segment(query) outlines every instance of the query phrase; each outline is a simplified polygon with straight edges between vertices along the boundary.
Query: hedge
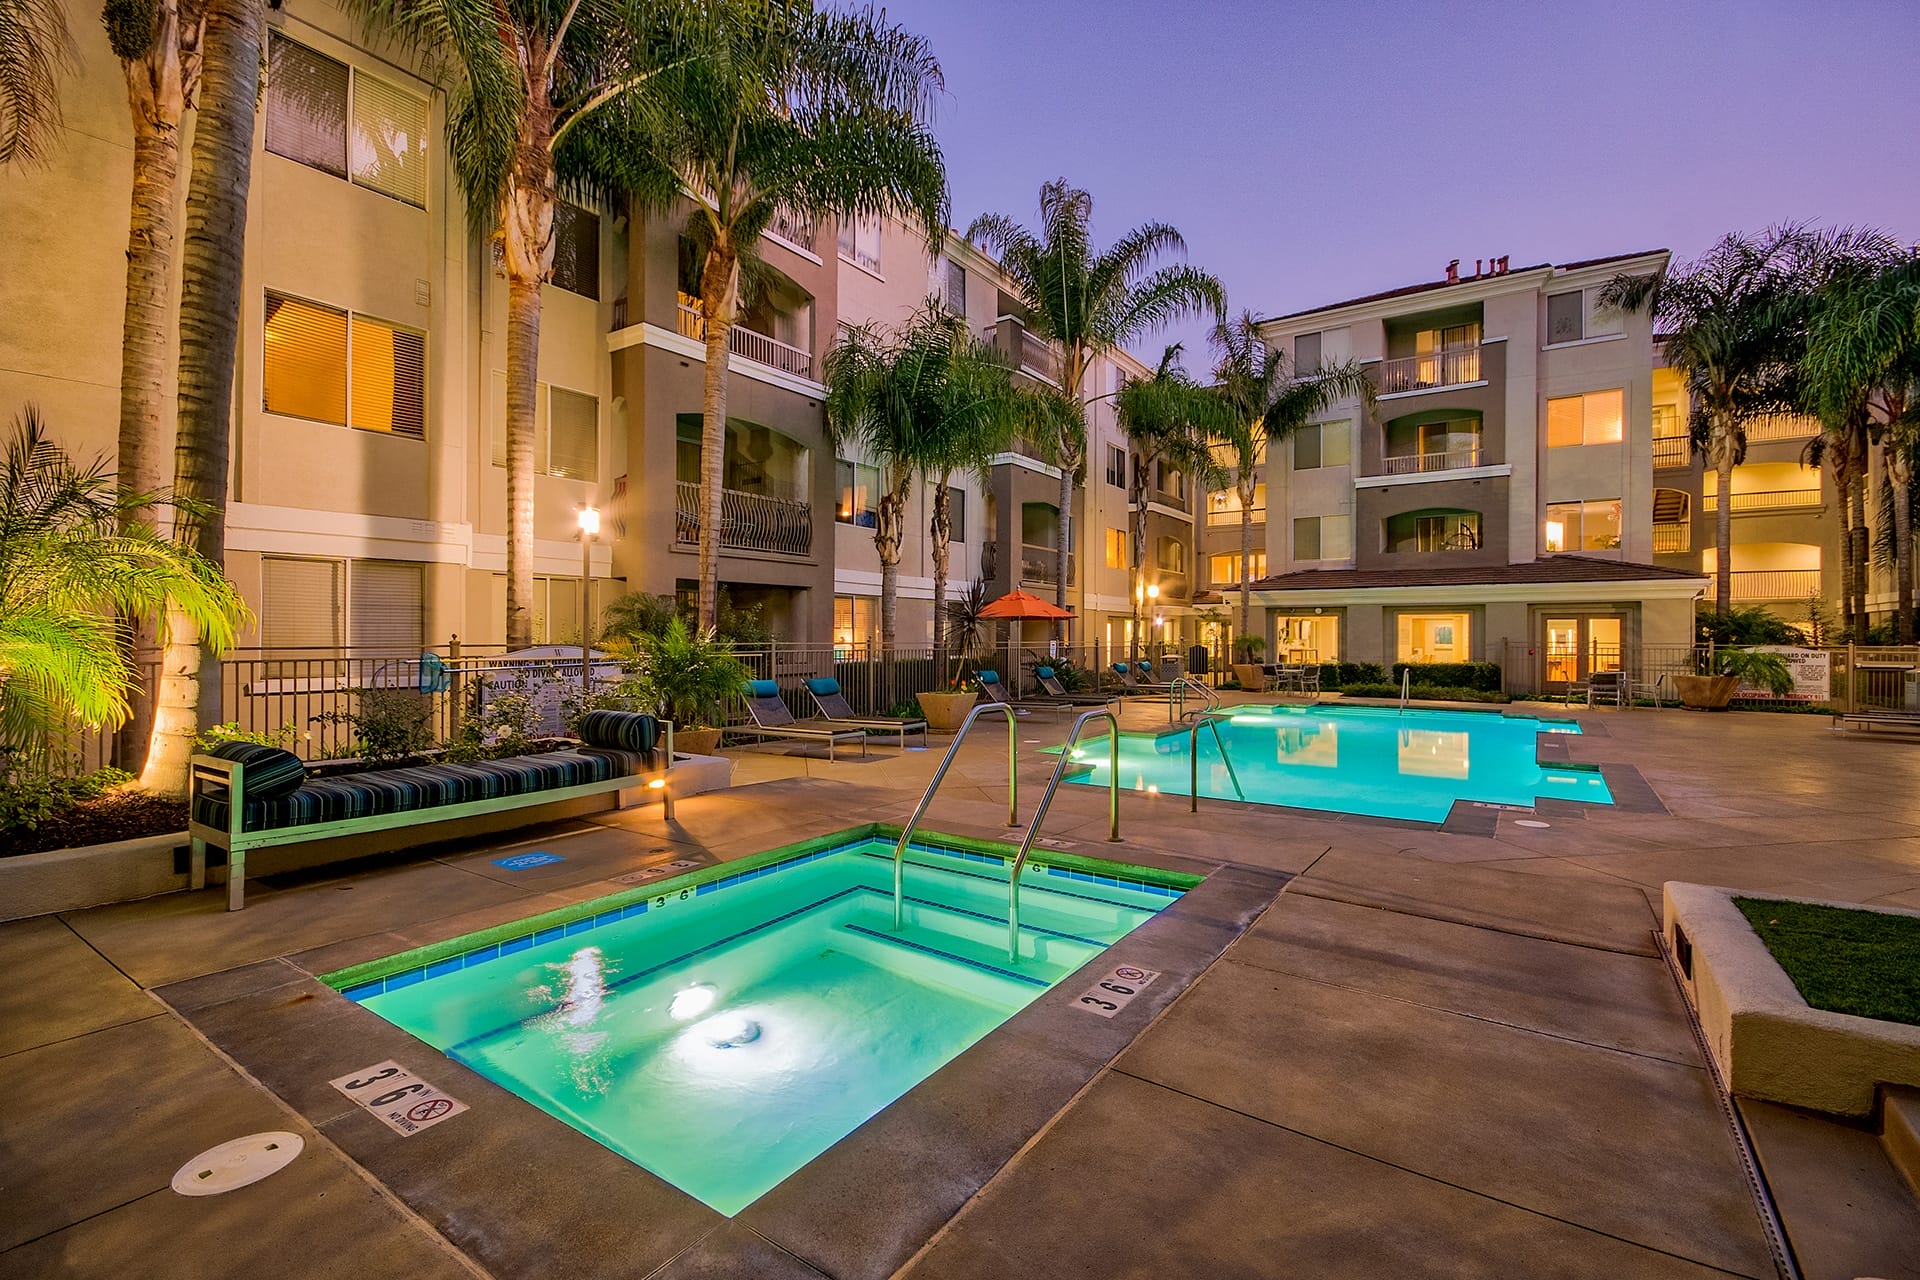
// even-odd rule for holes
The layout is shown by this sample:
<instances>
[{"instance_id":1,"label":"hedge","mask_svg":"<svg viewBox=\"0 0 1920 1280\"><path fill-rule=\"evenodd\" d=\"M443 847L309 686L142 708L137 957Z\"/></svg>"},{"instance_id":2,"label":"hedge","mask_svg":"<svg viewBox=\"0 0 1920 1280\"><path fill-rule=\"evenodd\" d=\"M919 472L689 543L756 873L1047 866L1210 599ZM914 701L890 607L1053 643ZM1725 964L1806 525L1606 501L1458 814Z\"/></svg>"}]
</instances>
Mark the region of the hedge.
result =
<instances>
[{"instance_id":1,"label":"hedge","mask_svg":"<svg viewBox=\"0 0 1920 1280\"><path fill-rule=\"evenodd\" d=\"M1425 701L1450 701L1504 703L1512 701L1509 695L1500 692L1463 687L1414 684L1409 691L1409 698ZM1399 685L1381 683L1377 684L1356 684L1341 689L1344 696L1376 698L1397 698L1401 695Z\"/></svg>"},{"instance_id":2,"label":"hedge","mask_svg":"<svg viewBox=\"0 0 1920 1280\"><path fill-rule=\"evenodd\" d=\"M1410 664L1402 662L1392 665L1391 680L1397 684L1402 678L1403 672L1412 671L1412 683L1493 692L1501 690L1502 672L1499 663L1487 662Z\"/></svg>"},{"instance_id":3,"label":"hedge","mask_svg":"<svg viewBox=\"0 0 1920 1280\"><path fill-rule=\"evenodd\" d=\"M1320 664L1320 681L1323 690L1339 690L1350 684L1373 682L1384 682L1386 678L1385 670L1378 664L1366 663L1334 662Z\"/></svg>"}]
</instances>

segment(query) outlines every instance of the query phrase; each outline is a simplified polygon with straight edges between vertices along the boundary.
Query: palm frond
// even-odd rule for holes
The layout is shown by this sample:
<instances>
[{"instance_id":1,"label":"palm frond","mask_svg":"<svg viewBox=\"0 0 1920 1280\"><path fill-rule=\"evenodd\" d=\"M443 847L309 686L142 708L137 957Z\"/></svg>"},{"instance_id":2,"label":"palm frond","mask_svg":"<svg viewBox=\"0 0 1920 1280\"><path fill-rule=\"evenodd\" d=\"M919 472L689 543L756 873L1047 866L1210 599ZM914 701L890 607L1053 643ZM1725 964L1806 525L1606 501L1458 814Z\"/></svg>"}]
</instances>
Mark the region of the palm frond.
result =
<instances>
[{"instance_id":1,"label":"palm frond","mask_svg":"<svg viewBox=\"0 0 1920 1280\"><path fill-rule=\"evenodd\" d=\"M0 164L45 161L61 124L60 90L62 77L78 67L78 55L59 0L0 0Z\"/></svg>"}]
</instances>

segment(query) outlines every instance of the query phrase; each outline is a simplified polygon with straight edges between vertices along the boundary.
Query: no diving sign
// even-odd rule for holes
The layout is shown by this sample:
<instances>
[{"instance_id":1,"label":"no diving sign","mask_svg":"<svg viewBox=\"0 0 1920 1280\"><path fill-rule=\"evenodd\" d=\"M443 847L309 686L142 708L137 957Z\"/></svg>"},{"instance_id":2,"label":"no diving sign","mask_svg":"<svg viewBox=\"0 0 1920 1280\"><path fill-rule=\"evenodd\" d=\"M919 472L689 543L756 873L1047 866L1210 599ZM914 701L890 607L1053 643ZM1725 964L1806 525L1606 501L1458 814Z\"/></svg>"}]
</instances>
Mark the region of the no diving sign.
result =
<instances>
[{"instance_id":1,"label":"no diving sign","mask_svg":"<svg viewBox=\"0 0 1920 1280\"><path fill-rule=\"evenodd\" d=\"M1109 1019L1127 1006L1139 993L1161 976L1160 972L1127 965L1120 965L1111 970L1078 998L1075 1007Z\"/></svg>"},{"instance_id":2,"label":"no diving sign","mask_svg":"<svg viewBox=\"0 0 1920 1280\"><path fill-rule=\"evenodd\" d=\"M411 1136L443 1120L468 1110L468 1106L446 1095L391 1059L365 1069L330 1081L331 1085L403 1136Z\"/></svg>"}]
</instances>

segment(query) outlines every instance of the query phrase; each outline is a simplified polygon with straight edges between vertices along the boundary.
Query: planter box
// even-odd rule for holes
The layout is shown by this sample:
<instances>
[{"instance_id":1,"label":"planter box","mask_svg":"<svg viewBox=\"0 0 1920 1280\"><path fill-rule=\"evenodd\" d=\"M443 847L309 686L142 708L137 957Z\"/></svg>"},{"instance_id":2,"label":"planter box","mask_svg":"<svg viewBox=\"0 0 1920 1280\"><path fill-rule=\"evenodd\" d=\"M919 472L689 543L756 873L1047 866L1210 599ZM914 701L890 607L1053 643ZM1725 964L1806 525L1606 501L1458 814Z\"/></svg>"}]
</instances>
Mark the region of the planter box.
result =
<instances>
[{"instance_id":1,"label":"planter box","mask_svg":"<svg viewBox=\"0 0 1920 1280\"><path fill-rule=\"evenodd\" d=\"M931 732L952 733L956 731L978 700L978 695L971 691L952 693L928 692L917 693L916 697Z\"/></svg>"},{"instance_id":2,"label":"planter box","mask_svg":"<svg viewBox=\"0 0 1920 1280\"><path fill-rule=\"evenodd\" d=\"M694 729L677 729L673 732L676 755L711 756L718 748L724 730L716 728Z\"/></svg>"},{"instance_id":3,"label":"planter box","mask_svg":"<svg viewBox=\"0 0 1920 1280\"><path fill-rule=\"evenodd\" d=\"M1714 676L1676 675L1671 678L1684 707L1712 711L1726 709L1740 684L1738 676Z\"/></svg>"},{"instance_id":4,"label":"planter box","mask_svg":"<svg viewBox=\"0 0 1920 1280\"><path fill-rule=\"evenodd\" d=\"M12 920L145 898L186 888L189 879L184 863L176 873L175 852L189 845L186 831L88 846L0 858L0 920Z\"/></svg>"},{"instance_id":5,"label":"planter box","mask_svg":"<svg viewBox=\"0 0 1920 1280\"><path fill-rule=\"evenodd\" d=\"M1242 690L1257 693L1265 690L1265 673L1259 664L1233 664L1230 669Z\"/></svg>"},{"instance_id":6,"label":"planter box","mask_svg":"<svg viewBox=\"0 0 1920 1280\"><path fill-rule=\"evenodd\" d=\"M1873 1111L1878 1085L1920 1086L1920 1027L1813 1009L1733 902L1734 898L1789 901L1820 901L1670 881L1663 888L1665 942L1683 970L1684 985L1723 1081L1733 1094L1840 1115L1865 1116ZM1888 914L1920 916L1920 912L1870 907ZM1846 909L1862 909L1858 903L1822 902Z\"/></svg>"}]
</instances>

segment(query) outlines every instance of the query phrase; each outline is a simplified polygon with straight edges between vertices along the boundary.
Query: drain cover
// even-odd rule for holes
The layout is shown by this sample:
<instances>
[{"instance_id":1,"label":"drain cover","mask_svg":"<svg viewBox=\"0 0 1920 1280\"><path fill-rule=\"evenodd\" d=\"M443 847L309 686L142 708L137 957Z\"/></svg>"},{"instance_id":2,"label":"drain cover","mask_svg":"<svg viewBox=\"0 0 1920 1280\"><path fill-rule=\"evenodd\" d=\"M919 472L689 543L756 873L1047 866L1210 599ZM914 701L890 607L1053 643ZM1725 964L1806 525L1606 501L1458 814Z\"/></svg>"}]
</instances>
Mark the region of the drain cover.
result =
<instances>
[{"instance_id":1,"label":"drain cover","mask_svg":"<svg viewBox=\"0 0 1920 1280\"><path fill-rule=\"evenodd\" d=\"M1551 824L1547 822L1534 819L1516 819L1515 825L1528 828L1550 828Z\"/></svg>"},{"instance_id":2,"label":"drain cover","mask_svg":"<svg viewBox=\"0 0 1920 1280\"><path fill-rule=\"evenodd\" d=\"M231 1140L200 1154L179 1169L172 1179L172 1189L180 1195L203 1196L220 1194L252 1184L282 1169L301 1153L305 1141L298 1135L287 1132L266 1132Z\"/></svg>"}]
</instances>

